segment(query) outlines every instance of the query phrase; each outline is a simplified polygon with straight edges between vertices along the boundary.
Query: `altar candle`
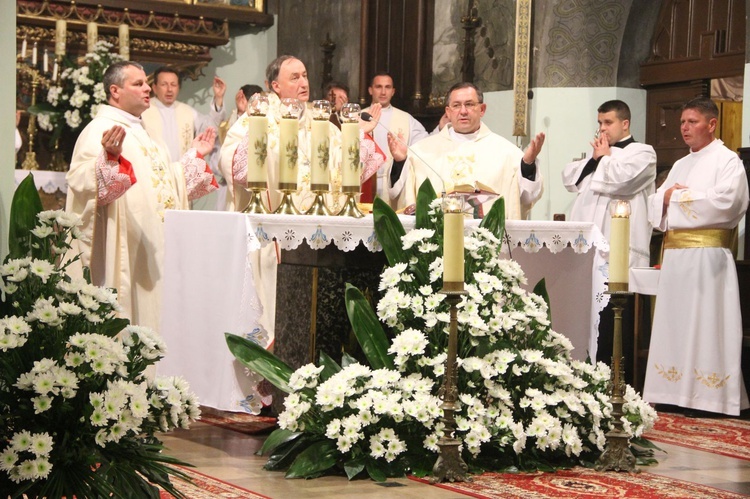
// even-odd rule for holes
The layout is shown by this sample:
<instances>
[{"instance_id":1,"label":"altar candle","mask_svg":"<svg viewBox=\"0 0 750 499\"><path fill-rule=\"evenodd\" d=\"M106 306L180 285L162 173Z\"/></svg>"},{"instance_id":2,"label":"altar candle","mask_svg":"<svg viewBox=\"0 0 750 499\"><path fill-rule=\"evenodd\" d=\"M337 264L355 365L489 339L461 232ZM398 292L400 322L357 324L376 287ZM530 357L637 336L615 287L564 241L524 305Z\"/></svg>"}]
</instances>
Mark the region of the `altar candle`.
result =
<instances>
[{"instance_id":1,"label":"altar candle","mask_svg":"<svg viewBox=\"0 0 750 499\"><path fill-rule=\"evenodd\" d=\"M47 73L48 72L49 64L48 52L45 48L43 55L43 62L42 67L43 73Z\"/></svg>"},{"instance_id":2,"label":"altar candle","mask_svg":"<svg viewBox=\"0 0 750 499\"><path fill-rule=\"evenodd\" d=\"M55 82L56 82L59 69L57 60L56 59L53 65L52 81Z\"/></svg>"},{"instance_id":3,"label":"altar candle","mask_svg":"<svg viewBox=\"0 0 750 499\"><path fill-rule=\"evenodd\" d=\"M267 131L268 121L266 116L262 115L250 115L248 118L248 154L247 177L248 186L259 183L266 184L267 180L266 160L267 156Z\"/></svg>"},{"instance_id":4,"label":"altar candle","mask_svg":"<svg viewBox=\"0 0 750 499\"><path fill-rule=\"evenodd\" d=\"M315 189L327 189L329 182L328 161L330 149L329 126L329 120L315 119L312 121L311 140L311 153L312 157L311 168L311 182ZM325 188L320 186L325 184Z\"/></svg>"},{"instance_id":5,"label":"altar candle","mask_svg":"<svg viewBox=\"0 0 750 499\"><path fill-rule=\"evenodd\" d=\"M32 51L32 66L36 66L37 62L37 48L38 44L35 40Z\"/></svg>"},{"instance_id":6,"label":"altar candle","mask_svg":"<svg viewBox=\"0 0 750 499\"><path fill-rule=\"evenodd\" d=\"M443 283L459 283L458 289L454 285L452 289L453 290L463 290L464 274L464 216L460 208L456 210L451 207L447 207L444 213L443 270Z\"/></svg>"},{"instance_id":7,"label":"altar candle","mask_svg":"<svg viewBox=\"0 0 750 499\"><path fill-rule=\"evenodd\" d=\"M361 172L360 161L359 124L355 122L343 122L341 128L342 134L341 159L342 181L342 187L360 187L360 176Z\"/></svg>"},{"instance_id":8,"label":"altar candle","mask_svg":"<svg viewBox=\"0 0 750 499\"><path fill-rule=\"evenodd\" d=\"M290 118L283 118L280 120L279 151L279 184L287 184L287 187L282 186L282 188L296 188L298 171L298 167L297 163L299 151L298 150L298 140L299 122L297 118L294 117ZM294 183L294 187L290 186Z\"/></svg>"},{"instance_id":9,"label":"altar candle","mask_svg":"<svg viewBox=\"0 0 750 499\"><path fill-rule=\"evenodd\" d=\"M126 24L120 24L118 29L119 43L119 55L125 60L129 60L130 49L129 42L129 26Z\"/></svg>"},{"instance_id":10,"label":"altar candle","mask_svg":"<svg viewBox=\"0 0 750 499\"><path fill-rule=\"evenodd\" d=\"M627 284L629 279L629 245L630 225L629 221L630 209L628 201L613 200L610 209L611 218L610 231L609 285L612 289L612 283Z\"/></svg>"},{"instance_id":11,"label":"altar candle","mask_svg":"<svg viewBox=\"0 0 750 499\"><path fill-rule=\"evenodd\" d=\"M55 48L55 55L61 56L65 54L66 42L66 38L67 22L64 20L57 20L56 23Z\"/></svg>"},{"instance_id":12,"label":"altar candle","mask_svg":"<svg viewBox=\"0 0 750 499\"><path fill-rule=\"evenodd\" d=\"M87 53L95 53L96 44L98 40L98 25L94 22L88 22L87 25Z\"/></svg>"},{"instance_id":13,"label":"altar candle","mask_svg":"<svg viewBox=\"0 0 750 499\"><path fill-rule=\"evenodd\" d=\"M27 48L27 40L25 37L22 42L21 49L21 59L25 59L26 58Z\"/></svg>"}]
</instances>

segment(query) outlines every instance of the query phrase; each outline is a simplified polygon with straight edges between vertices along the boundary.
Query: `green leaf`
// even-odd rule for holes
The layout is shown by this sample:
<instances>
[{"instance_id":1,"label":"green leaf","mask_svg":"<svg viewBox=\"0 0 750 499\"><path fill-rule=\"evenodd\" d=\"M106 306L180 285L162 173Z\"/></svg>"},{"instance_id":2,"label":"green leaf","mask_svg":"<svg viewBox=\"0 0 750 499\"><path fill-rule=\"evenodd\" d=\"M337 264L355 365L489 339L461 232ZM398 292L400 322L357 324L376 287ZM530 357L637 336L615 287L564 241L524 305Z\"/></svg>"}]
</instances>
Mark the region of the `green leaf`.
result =
<instances>
[{"instance_id":1,"label":"green leaf","mask_svg":"<svg viewBox=\"0 0 750 499\"><path fill-rule=\"evenodd\" d=\"M658 450L662 452L666 452L651 441L651 440L641 437L633 437L630 441L632 445L634 445L646 449Z\"/></svg>"},{"instance_id":2,"label":"green leaf","mask_svg":"<svg viewBox=\"0 0 750 499\"><path fill-rule=\"evenodd\" d=\"M361 457L354 458L344 464L344 469L346 473L349 480L353 479L364 470L365 466L365 460L364 456L359 456Z\"/></svg>"},{"instance_id":3,"label":"green leaf","mask_svg":"<svg viewBox=\"0 0 750 499\"><path fill-rule=\"evenodd\" d=\"M293 369L277 357L260 346L253 342L245 338L229 333L225 333L225 339L229 348L231 353L243 364L253 371L259 374L279 389L287 393L291 393L291 389L288 384Z\"/></svg>"},{"instance_id":4,"label":"green leaf","mask_svg":"<svg viewBox=\"0 0 750 499\"><path fill-rule=\"evenodd\" d=\"M321 349L319 359L319 365L324 367L320 374L320 378L321 382L327 380L336 373L341 371L341 367L339 364L323 351Z\"/></svg>"},{"instance_id":5,"label":"green leaf","mask_svg":"<svg viewBox=\"0 0 750 499\"><path fill-rule=\"evenodd\" d=\"M263 445L257 454L261 456L269 452L273 452L278 447L283 444L297 439L303 433L295 432L280 428L273 431L266 439Z\"/></svg>"},{"instance_id":6,"label":"green leaf","mask_svg":"<svg viewBox=\"0 0 750 499\"><path fill-rule=\"evenodd\" d=\"M33 179L33 173L30 173L18 186L13 197L10 210L9 233L9 258L22 258L31 254L31 231L37 226L37 214L43 211L41 200Z\"/></svg>"},{"instance_id":7,"label":"green leaf","mask_svg":"<svg viewBox=\"0 0 750 499\"><path fill-rule=\"evenodd\" d=\"M436 199L437 195L430 181L426 179L420 186L417 194L416 211L416 228L421 229L429 228L433 225L430 220L429 209L430 203Z\"/></svg>"},{"instance_id":8,"label":"green leaf","mask_svg":"<svg viewBox=\"0 0 750 499\"><path fill-rule=\"evenodd\" d=\"M502 243L505 230L505 202L502 196L495 201L490 210L484 217L480 223L480 227L487 229L495 235Z\"/></svg>"},{"instance_id":9,"label":"green leaf","mask_svg":"<svg viewBox=\"0 0 750 499\"><path fill-rule=\"evenodd\" d=\"M388 261L391 266L401 262L408 262L408 254L403 250L401 237L405 235L405 231L403 226L392 208L380 198L375 198L373 205L373 222L375 231Z\"/></svg>"},{"instance_id":10,"label":"green leaf","mask_svg":"<svg viewBox=\"0 0 750 499\"><path fill-rule=\"evenodd\" d=\"M359 363L358 362L358 360L350 354L346 352L342 352L342 367L345 368L351 365Z\"/></svg>"},{"instance_id":11,"label":"green leaf","mask_svg":"<svg viewBox=\"0 0 750 499\"><path fill-rule=\"evenodd\" d=\"M278 446L274 452L270 456L263 468L269 471L275 471L287 468L300 452L308 446L309 446L311 441L317 441L313 438L309 438L305 433L300 438L287 442Z\"/></svg>"},{"instance_id":12,"label":"green leaf","mask_svg":"<svg viewBox=\"0 0 750 499\"><path fill-rule=\"evenodd\" d=\"M393 361L387 351L389 343L383 328L371 306L359 289L347 283L345 297L347 312L351 325L363 351L373 369L379 369L383 368L394 369Z\"/></svg>"},{"instance_id":13,"label":"green leaf","mask_svg":"<svg viewBox=\"0 0 750 499\"><path fill-rule=\"evenodd\" d=\"M377 482L382 482L386 481L387 475L381 463L374 459L368 458L366 462L366 468L367 472L371 479Z\"/></svg>"},{"instance_id":14,"label":"green leaf","mask_svg":"<svg viewBox=\"0 0 750 499\"><path fill-rule=\"evenodd\" d=\"M312 444L299 454L290 467L285 477L288 478L311 478L317 476L336 465L339 454L335 441L325 439Z\"/></svg>"},{"instance_id":15,"label":"green leaf","mask_svg":"<svg viewBox=\"0 0 750 499\"><path fill-rule=\"evenodd\" d=\"M550 300L549 295L546 289L546 283L544 277L534 286L533 293L543 298L548 308L548 315L547 319L551 321L551 311Z\"/></svg>"}]
</instances>

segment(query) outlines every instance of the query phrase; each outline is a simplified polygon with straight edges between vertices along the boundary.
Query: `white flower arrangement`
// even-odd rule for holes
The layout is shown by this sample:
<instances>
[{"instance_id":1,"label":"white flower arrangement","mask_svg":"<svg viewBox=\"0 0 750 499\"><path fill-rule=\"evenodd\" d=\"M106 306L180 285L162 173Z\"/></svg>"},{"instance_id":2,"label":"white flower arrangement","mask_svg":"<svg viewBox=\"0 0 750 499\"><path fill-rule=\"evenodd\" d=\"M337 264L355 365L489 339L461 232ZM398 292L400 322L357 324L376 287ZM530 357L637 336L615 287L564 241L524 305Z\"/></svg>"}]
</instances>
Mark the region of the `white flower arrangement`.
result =
<instances>
[{"instance_id":1,"label":"white flower arrangement","mask_svg":"<svg viewBox=\"0 0 750 499\"><path fill-rule=\"evenodd\" d=\"M458 307L458 384L460 408L456 413L457 436L462 442L463 455L473 469L536 468L593 461L604 448L606 432L613 426L608 388L611 372L607 365L571 360L572 343L563 335L552 330L546 300L523 289L526 279L520 265L500 255L500 238L485 228L475 228L466 237L466 295ZM419 474L429 473L444 432L438 390L442 384L450 318L442 287L442 216L437 199L429 206L430 228L415 229L400 239L407 261L387 267L381 275L377 317L393 332L387 352L395 369L372 369L352 360L334 373L309 364L291 374L285 409L279 417L279 427L287 434L301 434L310 441L323 438L315 452L332 455L326 466L338 463L349 472L365 462L369 476L376 478L408 472ZM623 421L626 432L638 438L655 423L656 412L628 386ZM308 464L290 469L291 476L315 476L325 467Z\"/></svg>"},{"instance_id":2,"label":"white flower arrangement","mask_svg":"<svg viewBox=\"0 0 750 499\"><path fill-rule=\"evenodd\" d=\"M154 433L187 427L199 414L198 402L183 380L172 378L148 380L144 371L164 354L165 344L149 329L131 325L116 316L120 309L114 291L92 285L84 279L70 277L65 270L70 262L63 257L70 248L70 239L79 236L78 218L59 211L46 211L38 214L39 223L19 245L27 255L8 259L0 268L0 450L0 489L7 493L40 497L102 497L131 490L144 497L156 489L149 481L174 491L167 476L177 474L164 463L178 462L161 454L161 445Z\"/></svg>"}]
</instances>

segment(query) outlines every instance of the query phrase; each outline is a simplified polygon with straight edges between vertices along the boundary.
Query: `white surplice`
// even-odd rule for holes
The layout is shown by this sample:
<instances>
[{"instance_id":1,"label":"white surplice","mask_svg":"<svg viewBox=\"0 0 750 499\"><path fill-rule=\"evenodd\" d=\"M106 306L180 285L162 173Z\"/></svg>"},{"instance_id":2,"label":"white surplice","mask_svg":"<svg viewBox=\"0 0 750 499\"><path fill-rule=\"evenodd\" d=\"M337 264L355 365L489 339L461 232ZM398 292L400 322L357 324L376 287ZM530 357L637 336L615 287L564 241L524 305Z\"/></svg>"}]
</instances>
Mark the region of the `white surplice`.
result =
<instances>
[{"instance_id":1,"label":"white surplice","mask_svg":"<svg viewBox=\"0 0 750 499\"><path fill-rule=\"evenodd\" d=\"M610 155L602 156L595 171L576 184L590 158L585 158L567 164L562 173L563 184L569 192L578 193L571 211L570 220L593 222L598 226L607 240L609 240L611 217L609 213L609 204L612 199L624 199L629 201L631 206L630 227L630 244L629 261L630 267L640 267L649 266L649 250L652 231L652 227L648 219L648 197L654 193L654 183L656 175L656 155L652 146L640 143L632 142L623 148L612 146Z\"/></svg>"},{"instance_id":2,"label":"white surplice","mask_svg":"<svg viewBox=\"0 0 750 499\"><path fill-rule=\"evenodd\" d=\"M741 409L750 407L741 372L742 330L737 274L734 260L729 248L704 248L665 249L659 282L644 390L645 401L733 415L738 415ZM738 225L748 207L748 183L744 168L737 154L725 147L721 140L716 139L706 147L676 162L664 183L649 200L649 220L659 230L686 229L732 229ZM662 218L664 192L677 182L689 188L673 191L666 213Z\"/></svg>"}]
</instances>

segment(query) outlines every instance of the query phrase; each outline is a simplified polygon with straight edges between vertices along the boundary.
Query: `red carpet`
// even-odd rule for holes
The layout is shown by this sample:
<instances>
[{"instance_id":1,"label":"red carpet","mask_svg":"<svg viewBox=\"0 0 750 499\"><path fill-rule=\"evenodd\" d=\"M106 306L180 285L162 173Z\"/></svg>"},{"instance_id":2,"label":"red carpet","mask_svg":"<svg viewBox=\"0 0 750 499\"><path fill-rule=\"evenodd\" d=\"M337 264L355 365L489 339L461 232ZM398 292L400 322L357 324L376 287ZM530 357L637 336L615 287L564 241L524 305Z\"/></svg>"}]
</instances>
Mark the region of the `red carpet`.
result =
<instances>
[{"instance_id":1,"label":"red carpet","mask_svg":"<svg viewBox=\"0 0 750 499\"><path fill-rule=\"evenodd\" d=\"M189 499L213 499L217 498L228 499L271 499L266 496L255 493L243 488L235 486L200 473L189 468L179 467L180 471L184 472L191 478L192 483L178 479L172 478L173 485ZM174 499L174 496L161 490L160 499Z\"/></svg>"},{"instance_id":2,"label":"red carpet","mask_svg":"<svg viewBox=\"0 0 750 499\"><path fill-rule=\"evenodd\" d=\"M246 434L251 435L256 435L270 432L276 428L276 418L265 416L258 416L245 413L222 411L206 407L201 407L201 414L200 421L205 423Z\"/></svg>"},{"instance_id":3,"label":"red carpet","mask_svg":"<svg viewBox=\"0 0 750 499\"><path fill-rule=\"evenodd\" d=\"M598 499L610 498L653 499L669 498L712 499L734 499L748 496L723 491L714 488L643 472L635 474L608 472L604 473L584 468L576 468L572 470L562 470L555 473L534 473L512 474L486 473L472 477L474 482L465 482L436 485L442 488L480 499L540 499L553 498ZM420 481L425 480L411 478Z\"/></svg>"},{"instance_id":4,"label":"red carpet","mask_svg":"<svg viewBox=\"0 0 750 499\"><path fill-rule=\"evenodd\" d=\"M684 416L661 412L654 428L644 436L650 440L686 447L697 450L719 454L739 459L750 460L750 421L741 420L732 418L688 418Z\"/></svg>"}]
</instances>

